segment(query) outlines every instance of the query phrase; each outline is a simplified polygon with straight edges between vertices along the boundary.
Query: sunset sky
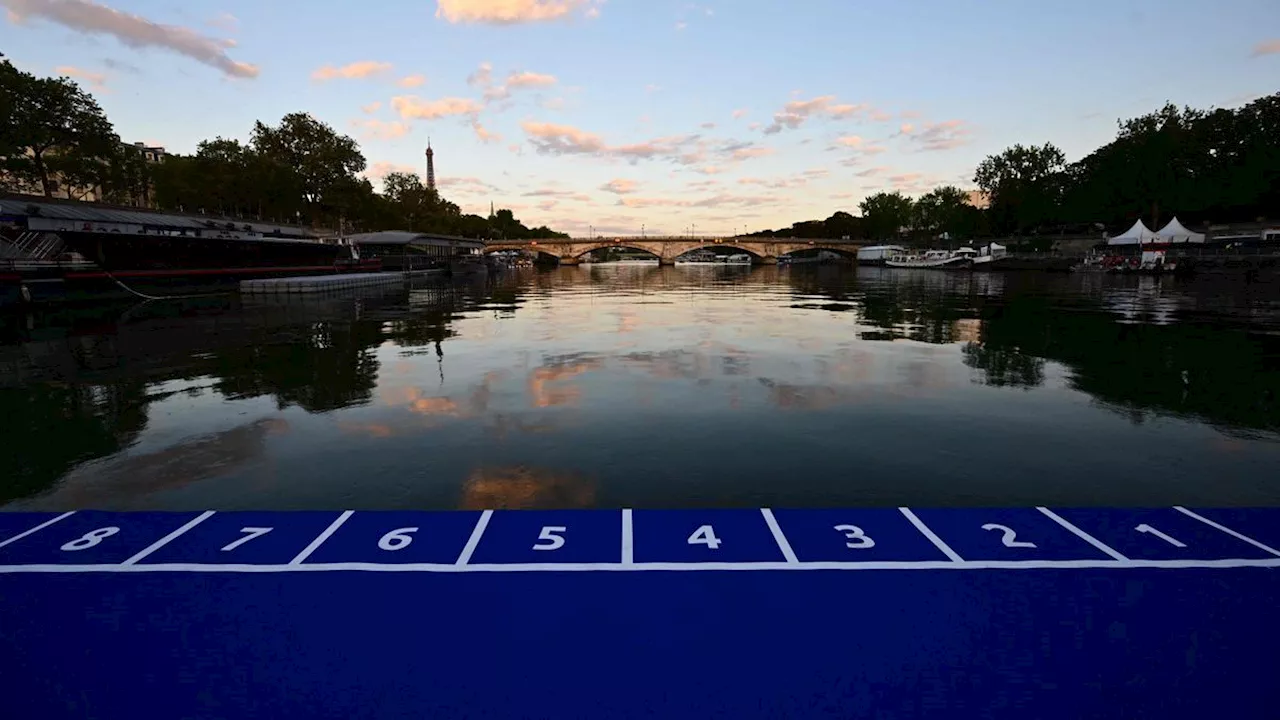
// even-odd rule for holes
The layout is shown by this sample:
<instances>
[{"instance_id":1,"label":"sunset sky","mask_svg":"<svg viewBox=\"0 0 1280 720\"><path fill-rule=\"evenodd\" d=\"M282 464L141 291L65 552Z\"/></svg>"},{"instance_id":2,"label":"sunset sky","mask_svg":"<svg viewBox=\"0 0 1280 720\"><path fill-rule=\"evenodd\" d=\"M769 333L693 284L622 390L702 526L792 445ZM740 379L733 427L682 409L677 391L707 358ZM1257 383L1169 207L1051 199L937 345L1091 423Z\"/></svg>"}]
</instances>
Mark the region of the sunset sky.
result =
<instances>
[{"instance_id":1,"label":"sunset sky","mask_svg":"<svg viewBox=\"0 0 1280 720\"><path fill-rule=\"evenodd\" d=\"M1156 109L1166 101L1198 107L1233 106L1280 89L1280 3L1275 0L1044 0L714 0L698 3L669 0L183 0L1 0L0 50L25 71L72 76L96 95L122 136L190 154L200 140L220 136L247 139L254 120L276 123L287 112L306 111L360 140L374 181L391 169L424 171L423 150L430 135L442 194L471 212L487 213L489 203L512 208L523 221L577 233L681 233L695 223L699 235L775 227L855 208L867 193L896 189L916 195L942 183L972 188L972 170L983 157L1014 143L1055 142L1073 161L1114 136L1116 120Z\"/></svg>"}]
</instances>

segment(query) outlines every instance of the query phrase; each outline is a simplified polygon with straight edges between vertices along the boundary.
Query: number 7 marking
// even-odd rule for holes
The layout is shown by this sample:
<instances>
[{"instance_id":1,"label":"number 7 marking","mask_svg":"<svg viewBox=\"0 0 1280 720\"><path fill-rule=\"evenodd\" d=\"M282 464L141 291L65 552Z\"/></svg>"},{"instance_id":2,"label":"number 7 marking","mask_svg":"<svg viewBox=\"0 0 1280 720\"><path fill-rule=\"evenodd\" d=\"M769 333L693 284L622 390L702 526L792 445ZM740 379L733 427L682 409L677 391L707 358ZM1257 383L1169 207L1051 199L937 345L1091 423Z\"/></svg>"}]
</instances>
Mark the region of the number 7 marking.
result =
<instances>
[{"instance_id":1,"label":"number 7 marking","mask_svg":"<svg viewBox=\"0 0 1280 720\"><path fill-rule=\"evenodd\" d=\"M234 541L221 548L221 551L230 551L254 539L270 532L273 528L246 527L241 529L241 533L247 533L245 536Z\"/></svg>"}]
</instances>

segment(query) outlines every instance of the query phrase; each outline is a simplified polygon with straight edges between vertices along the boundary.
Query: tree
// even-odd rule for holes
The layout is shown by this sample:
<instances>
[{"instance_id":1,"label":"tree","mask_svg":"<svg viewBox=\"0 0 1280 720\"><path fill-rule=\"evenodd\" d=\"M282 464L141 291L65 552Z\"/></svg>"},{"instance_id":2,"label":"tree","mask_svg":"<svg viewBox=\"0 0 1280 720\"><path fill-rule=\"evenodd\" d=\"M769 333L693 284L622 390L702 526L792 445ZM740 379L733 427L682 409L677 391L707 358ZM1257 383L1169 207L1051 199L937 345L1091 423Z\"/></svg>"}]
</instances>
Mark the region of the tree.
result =
<instances>
[{"instance_id":1,"label":"tree","mask_svg":"<svg viewBox=\"0 0 1280 720\"><path fill-rule=\"evenodd\" d=\"M256 121L252 134L251 145L257 154L279 168L290 169L298 177L301 193L301 198L313 215L317 215L326 195L340 185L354 181L355 175L365 169L366 161L355 140L348 136L338 134L331 127L308 114L299 112L286 115L277 127L271 127Z\"/></svg>"},{"instance_id":2,"label":"tree","mask_svg":"<svg viewBox=\"0 0 1280 720\"><path fill-rule=\"evenodd\" d=\"M897 191L890 193L880 192L867 197L860 204L864 228L869 238L880 240L897 239L903 230L911 226L914 212L914 201Z\"/></svg>"},{"instance_id":3,"label":"tree","mask_svg":"<svg viewBox=\"0 0 1280 720\"><path fill-rule=\"evenodd\" d=\"M1061 150L1049 142L1042 146L1025 146L1017 144L995 155L989 156L980 163L975 173L975 183L990 196L990 209L996 230L1007 232L1025 232L1056 220L1060 204L1065 157Z\"/></svg>"},{"instance_id":4,"label":"tree","mask_svg":"<svg viewBox=\"0 0 1280 720\"><path fill-rule=\"evenodd\" d=\"M969 210L973 209L968 200L968 193L954 186L943 186L934 189L917 200L915 204L915 226L933 236L945 233L952 237L973 234L973 223L968 222Z\"/></svg>"},{"instance_id":5,"label":"tree","mask_svg":"<svg viewBox=\"0 0 1280 720\"><path fill-rule=\"evenodd\" d=\"M0 66L0 96L6 98L0 113L6 119L0 140L0 150L3 154L3 173L11 184L40 188L45 197L51 197L60 184L66 186L67 197L72 197L72 188L89 187L105 172L102 165L118 152L120 140L97 102L74 82L66 78L39 78L16 69L6 60Z\"/></svg>"}]
</instances>

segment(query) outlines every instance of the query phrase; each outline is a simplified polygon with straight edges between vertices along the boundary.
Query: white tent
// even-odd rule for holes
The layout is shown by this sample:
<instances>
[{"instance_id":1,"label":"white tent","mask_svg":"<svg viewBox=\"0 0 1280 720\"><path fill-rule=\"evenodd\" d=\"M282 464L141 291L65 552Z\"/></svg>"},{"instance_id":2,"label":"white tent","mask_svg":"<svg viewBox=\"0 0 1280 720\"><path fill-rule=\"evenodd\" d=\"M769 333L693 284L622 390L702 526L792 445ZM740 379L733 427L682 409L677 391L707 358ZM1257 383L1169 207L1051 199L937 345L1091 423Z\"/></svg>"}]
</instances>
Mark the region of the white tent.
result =
<instances>
[{"instance_id":1,"label":"white tent","mask_svg":"<svg viewBox=\"0 0 1280 720\"><path fill-rule=\"evenodd\" d=\"M1110 245L1131 245L1155 243L1161 241L1160 236L1149 230L1141 220L1138 220L1129 230L1120 235L1109 238L1107 244Z\"/></svg>"},{"instance_id":2,"label":"white tent","mask_svg":"<svg viewBox=\"0 0 1280 720\"><path fill-rule=\"evenodd\" d=\"M1171 243L1205 243L1205 234L1195 233L1187 229L1174 217L1158 234L1161 241Z\"/></svg>"}]
</instances>

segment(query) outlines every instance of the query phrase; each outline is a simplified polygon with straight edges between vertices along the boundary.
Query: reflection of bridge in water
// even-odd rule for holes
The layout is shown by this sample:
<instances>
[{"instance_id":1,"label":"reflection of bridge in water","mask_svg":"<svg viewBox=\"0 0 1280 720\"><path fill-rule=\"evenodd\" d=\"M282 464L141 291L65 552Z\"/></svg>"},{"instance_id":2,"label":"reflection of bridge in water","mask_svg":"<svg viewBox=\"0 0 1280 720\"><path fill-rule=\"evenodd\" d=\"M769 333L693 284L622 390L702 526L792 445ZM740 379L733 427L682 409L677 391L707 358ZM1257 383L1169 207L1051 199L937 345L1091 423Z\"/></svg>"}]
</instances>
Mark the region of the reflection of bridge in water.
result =
<instances>
[{"instance_id":1,"label":"reflection of bridge in water","mask_svg":"<svg viewBox=\"0 0 1280 720\"><path fill-rule=\"evenodd\" d=\"M657 256L662 264L673 264L678 257L701 248L722 248L749 253L756 262L775 262L780 257L807 250L828 250L853 259L862 241L835 239L774 238L770 237L681 237L603 237L544 240L512 240L492 241L487 244L486 251L518 250L555 257L561 264L577 264L586 253L606 248L623 248L641 250Z\"/></svg>"}]
</instances>

